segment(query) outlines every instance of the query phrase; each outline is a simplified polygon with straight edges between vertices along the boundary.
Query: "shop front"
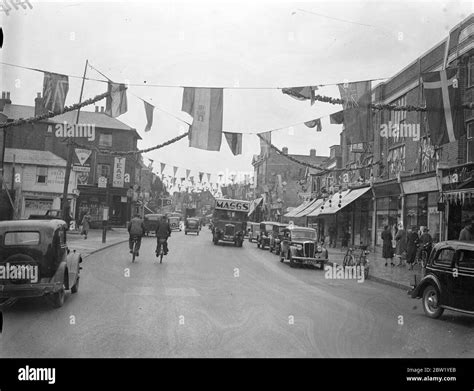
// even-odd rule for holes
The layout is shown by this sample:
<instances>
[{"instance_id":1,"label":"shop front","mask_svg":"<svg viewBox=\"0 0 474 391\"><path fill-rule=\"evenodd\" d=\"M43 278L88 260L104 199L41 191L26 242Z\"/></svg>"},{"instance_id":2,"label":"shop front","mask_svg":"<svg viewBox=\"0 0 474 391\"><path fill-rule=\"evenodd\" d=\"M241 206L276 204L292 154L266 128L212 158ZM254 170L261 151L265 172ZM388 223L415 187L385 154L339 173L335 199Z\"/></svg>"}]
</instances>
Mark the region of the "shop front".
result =
<instances>
[{"instance_id":1,"label":"shop front","mask_svg":"<svg viewBox=\"0 0 474 391\"><path fill-rule=\"evenodd\" d=\"M403 218L402 201L401 190L400 185L397 180L390 180L381 183L377 183L373 186L375 197L375 224L372 241L374 246L381 246L382 243L381 235L387 225L390 228L394 237L399 223L403 223L402 218Z\"/></svg>"}]
</instances>

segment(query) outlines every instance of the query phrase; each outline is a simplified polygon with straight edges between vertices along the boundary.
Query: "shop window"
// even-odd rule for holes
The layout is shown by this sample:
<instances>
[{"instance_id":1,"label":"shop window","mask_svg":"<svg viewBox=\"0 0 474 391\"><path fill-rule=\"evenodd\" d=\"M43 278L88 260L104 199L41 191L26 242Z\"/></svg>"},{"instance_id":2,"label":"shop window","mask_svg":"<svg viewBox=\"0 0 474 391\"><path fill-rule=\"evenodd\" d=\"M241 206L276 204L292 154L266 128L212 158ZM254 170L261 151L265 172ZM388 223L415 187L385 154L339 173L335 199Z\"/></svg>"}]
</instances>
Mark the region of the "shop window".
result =
<instances>
[{"instance_id":1,"label":"shop window","mask_svg":"<svg viewBox=\"0 0 474 391\"><path fill-rule=\"evenodd\" d=\"M109 178L110 174L110 165L106 164L98 164L97 167L97 177L103 176L107 178Z\"/></svg>"},{"instance_id":2,"label":"shop window","mask_svg":"<svg viewBox=\"0 0 474 391\"><path fill-rule=\"evenodd\" d=\"M102 147L108 147L106 148L112 147L112 134L110 133L101 133L99 137L99 146Z\"/></svg>"},{"instance_id":3,"label":"shop window","mask_svg":"<svg viewBox=\"0 0 474 391\"><path fill-rule=\"evenodd\" d=\"M405 225L408 227L414 226L418 226L418 195L416 194L411 194L406 196L405 201L405 206L406 214Z\"/></svg>"},{"instance_id":4,"label":"shop window","mask_svg":"<svg viewBox=\"0 0 474 391\"><path fill-rule=\"evenodd\" d=\"M36 182L39 183L45 184L47 183L47 179L48 171L47 167L37 167L36 172Z\"/></svg>"},{"instance_id":5,"label":"shop window","mask_svg":"<svg viewBox=\"0 0 474 391\"><path fill-rule=\"evenodd\" d=\"M474 121L472 121L467 124L467 162L474 162Z\"/></svg>"},{"instance_id":6,"label":"shop window","mask_svg":"<svg viewBox=\"0 0 474 391\"><path fill-rule=\"evenodd\" d=\"M420 226L427 227L428 223L428 193L421 193L419 194L418 195L418 225Z\"/></svg>"}]
</instances>

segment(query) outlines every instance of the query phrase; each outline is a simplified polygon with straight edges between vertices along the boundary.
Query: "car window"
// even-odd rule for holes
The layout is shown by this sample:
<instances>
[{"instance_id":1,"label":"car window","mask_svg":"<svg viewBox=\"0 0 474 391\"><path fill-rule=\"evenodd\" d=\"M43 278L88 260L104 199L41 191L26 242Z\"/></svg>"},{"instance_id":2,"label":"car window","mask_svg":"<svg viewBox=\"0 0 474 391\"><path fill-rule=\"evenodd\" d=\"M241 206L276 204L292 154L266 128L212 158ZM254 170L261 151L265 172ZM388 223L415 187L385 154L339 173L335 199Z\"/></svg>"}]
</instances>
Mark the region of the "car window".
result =
<instances>
[{"instance_id":1,"label":"car window","mask_svg":"<svg viewBox=\"0 0 474 391\"><path fill-rule=\"evenodd\" d=\"M6 232L4 240L4 245L7 246L30 245L38 245L40 241L40 237L39 232Z\"/></svg>"},{"instance_id":2,"label":"car window","mask_svg":"<svg viewBox=\"0 0 474 391\"><path fill-rule=\"evenodd\" d=\"M474 269L474 251L462 250L460 253L459 263L459 267L464 268Z\"/></svg>"},{"instance_id":3,"label":"car window","mask_svg":"<svg viewBox=\"0 0 474 391\"><path fill-rule=\"evenodd\" d=\"M453 267L453 261L455 252L454 250L449 248L444 248L446 249L441 249L437 254L436 258L435 259L435 265L450 267Z\"/></svg>"}]
</instances>

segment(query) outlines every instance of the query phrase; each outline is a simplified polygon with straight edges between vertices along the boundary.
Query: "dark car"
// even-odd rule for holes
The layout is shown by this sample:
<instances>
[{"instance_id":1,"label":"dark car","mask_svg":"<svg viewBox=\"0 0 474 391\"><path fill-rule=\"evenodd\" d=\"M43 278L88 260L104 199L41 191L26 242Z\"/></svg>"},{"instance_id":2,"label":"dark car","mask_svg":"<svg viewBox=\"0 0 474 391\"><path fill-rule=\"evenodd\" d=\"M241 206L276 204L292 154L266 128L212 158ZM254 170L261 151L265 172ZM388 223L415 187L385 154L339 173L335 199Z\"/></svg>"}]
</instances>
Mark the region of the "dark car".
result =
<instances>
[{"instance_id":1,"label":"dark car","mask_svg":"<svg viewBox=\"0 0 474 391\"><path fill-rule=\"evenodd\" d=\"M411 292L411 298L421 298L425 314L432 318L439 318L443 313L445 309L452 310L472 315L474 315L474 242L452 241L445 241L435 245L427 261L426 266L423 270L424 276Z\"/></svg>"},{"instance_id":2,"label":"dark car","mask_svg":"<svg viewBox=\"0 0 474 391\"><path fill-rule=\"evenodd\" d=\"M248 229L248 233L249 231L248 238L249 242L258 241L258 239L260 231L260 224L255 222L249 222L247 223Z\"/></svg>"},{"instance_id":3,"label":"dark car","mask_svg":"<svg viewBox=\"0 0 474 391\"><path fill-rule=\"evenodd\" d=\"M198 218L187 218L185 222L185 226L184 228L186 236L188 233L189 232L193 232L199 235L200 227L200 219Z\"/></svg>"},{"instance_id":4,"label":"dark car","mask_svg":"<svg viewBox=\"0 0 474 391\"><path fill-rule=\"evenodd\" d=\"M263 249L265 249L265 247L269 247L270 243L270 235L272 231L273 233L273 224L275 224L275 222L267 221L265 221L260 223L260 233L257 242L257 247Z\"/></svg>"},{"instance_id":5,"label":"dark car","mask_svg":"<svg viewBox=\"0 0 474 391\"><path fill-rule=\"evenodd\" d=\"M155 233L159 222L160 221L161 221L164 215L160 214L147 214L144 216L145 234L147 237L151 232Z\"/></svg>"},{"instance_id":6,"label":"dark car","mask_svg":"<svg viewBox=\"0 0 474 391\"><path fill-rule=\"evenodd\" d=\"M285 228L288 227L288 224L282 223L275 223L274 222L272 231L270 234L269 252L273 252L277 255L281 254L280 253L280 247L281 241L283 237L283 233Z\"/></svg>"},{"instance_id":7,"label":"dark car","mask_svg":"<svg viewBox=\"0 0 474 391\"><path fill-rule=\"evenodd\" d=\"M75 252L70 252L67 246L66 236L67 228L66 223L62 220L51 220L47 221L41 220L14 220L0 222L0 304L5 305L11 304L19 298L25 298L43 296L47 296L55 308L60 307L64 304L66 290L76 293L79 287L81 255ZM12 271L15 270L15 277Z\"/></svg>"},{"instance_id":8,"label":"dark car","mask_svg":"<svg viewBox=\"0 0 474 391\"><path fill-rule=\"evenodd\" d=\"M322 244L317 242L316 230L312 228L294 226L290 226L284 229L282 243L281 241L280 261L283 262L289 259L290 266L294 267L297 265L310 265L312 266L319 265L322 270L328 261L328 251Z\"/></svg>"}]
</instances>

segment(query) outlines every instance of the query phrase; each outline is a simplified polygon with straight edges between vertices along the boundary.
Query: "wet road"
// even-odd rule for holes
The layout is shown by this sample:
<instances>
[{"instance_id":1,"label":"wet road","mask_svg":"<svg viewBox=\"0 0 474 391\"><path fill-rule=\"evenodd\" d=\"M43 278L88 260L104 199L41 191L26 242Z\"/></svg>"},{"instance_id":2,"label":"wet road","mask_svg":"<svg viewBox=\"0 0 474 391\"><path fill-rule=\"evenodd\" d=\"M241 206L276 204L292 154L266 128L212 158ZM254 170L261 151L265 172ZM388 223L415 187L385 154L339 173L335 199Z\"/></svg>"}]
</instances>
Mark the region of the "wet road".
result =
<instances>
[{"instance_id":1,"label":"wet road","mask_svg":"<svg viewBox=\"0 0 474 391\"><path fill-rule=\"evenodd\" d=\"M429 319L423 313L420 301L410 299L404 291L371 281L339 280L326 279L323 270L292 268L286 263L280 263L278 257L246 241L243 248L212 244L210 232L206 227L198 237L177 232L170 239L170 253L160 265L154 256L155 238L144 238L138 262L132 264L127 244L120 244L90 256L84 260L79 293L68 294L63 308L53 309L45 299L23 300L4 310L3 332L0 337L0 357L397 357L474 357L474 317L447 312L440 320Z\"/></svg>"}]
</instances>

